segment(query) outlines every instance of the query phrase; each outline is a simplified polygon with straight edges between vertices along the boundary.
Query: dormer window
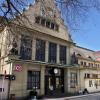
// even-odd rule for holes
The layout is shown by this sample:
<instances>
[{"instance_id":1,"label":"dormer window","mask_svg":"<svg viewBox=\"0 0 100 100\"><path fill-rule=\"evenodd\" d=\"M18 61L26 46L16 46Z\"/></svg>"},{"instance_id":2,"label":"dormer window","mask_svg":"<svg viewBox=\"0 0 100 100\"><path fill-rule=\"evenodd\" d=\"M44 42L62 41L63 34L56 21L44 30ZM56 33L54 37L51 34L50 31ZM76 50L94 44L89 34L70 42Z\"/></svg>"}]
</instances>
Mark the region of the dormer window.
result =
<instances>
[{"instance_id":1,"label":"dormer window","mask_svg":"<svg viewBox=\"0 0 100 100\"><path fill-rule=\"evenodd\" d=\"M90 59L92 59L92 57L90 56L87 57Z\"/></svg>"},{"instance_id":2,"label":"dormer window","mask_svg":"<svg viewBox=\"0 0 100 100\"><path fill-rule=\"evenodd\" d=\"M46 27L50 28L50 22L48 20L46 23Z\"/></svg>"},{"instance_id":3,"label":"dormer window","mask_svg":"<svg viewBox=\"0 0 100 100\"><path fill-rule=\"evenodd\" d=\"M81 54L77 53L79 54L76 55L81 57Z\"/></svg>"},{"instance_id":4,"label":"dormer window","mask_svg":"<svg viewBox=\"0 0 100 100\"><path fill-rule=\"evenodd\" d=\"M54 29L54 23L51 23L51 29Z\"/></svg>"},{"instance_id":5,"label":"dormer window","mask_svg":"<svg viewBox=\"0 0 100 100\"><path fill-rule=\"evenodd\" d=\"M41 25L45 26L46 20L44 19L41 20Z\"/></svg>"},{"instance_id":6,"label":"dormer window","mask_svg":"<svg viewBox=\"0 0 100 100\"><path fill-rule=\"evenodd\" d=\"M49 20L42 17L39 17L39 16L35 18L35 23L39 24L46 27L56 31L60 30L59 29L59 27L56 23L52 22Z\"/></svg>"},{"instance_id":7,"label":"dormer window","mask_svg":"<svg viewBox=\"0 0 100 100\"><path fill-rule=\"evenodd\" d=\"M38 23L39 25L40 21L40 17L36 17L35 19L35 23Z\"/></svg>"}]
</instances>

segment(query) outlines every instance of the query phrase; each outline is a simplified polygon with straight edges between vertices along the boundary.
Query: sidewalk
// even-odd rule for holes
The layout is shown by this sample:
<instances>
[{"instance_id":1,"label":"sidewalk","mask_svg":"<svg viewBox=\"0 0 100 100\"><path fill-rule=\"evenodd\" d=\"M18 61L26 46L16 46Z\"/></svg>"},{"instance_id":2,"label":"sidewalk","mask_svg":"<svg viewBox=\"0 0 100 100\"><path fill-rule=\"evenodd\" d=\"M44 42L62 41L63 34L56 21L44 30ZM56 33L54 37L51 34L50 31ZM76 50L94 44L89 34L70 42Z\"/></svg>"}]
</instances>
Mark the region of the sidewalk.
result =
<instances>
[{"instance_id":1,"label":"sidewalk","mask_svg":"<svg viewBox=\"0 0 100 100\"><path fill-rule=\"evenodd\" d=\"M89 96L94 95L95 95L99 94L100 96L100 93L92 93L94 94L89 94L76 96L67 97L55 98L44 98L41 100L68 100L76 98L80 98L85 97L91 95Z\"/></svg>"}]
</instances>

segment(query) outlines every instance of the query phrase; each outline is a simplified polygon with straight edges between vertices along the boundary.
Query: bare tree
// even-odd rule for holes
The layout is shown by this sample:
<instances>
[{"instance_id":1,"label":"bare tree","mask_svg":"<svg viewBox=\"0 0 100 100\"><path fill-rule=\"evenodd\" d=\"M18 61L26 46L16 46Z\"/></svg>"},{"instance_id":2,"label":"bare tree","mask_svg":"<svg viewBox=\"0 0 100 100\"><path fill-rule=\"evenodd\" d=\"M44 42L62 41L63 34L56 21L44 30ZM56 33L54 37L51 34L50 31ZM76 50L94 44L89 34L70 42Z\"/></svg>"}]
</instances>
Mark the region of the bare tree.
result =
<instances>
[{"instance_id":1,"label":"bare tree","mask_svg":"<svg viewBox=\"0 0 100 100\"><path fill-rule=\"evenodd\" d=\"M81 21L85 22L84 21L88 16L90 10L97 10L99 14L100 6L100 0L57 0L55 1L59 3L58 4L61 10L61 12L63 16L64 17L67 24L72 27L75 26L77 26L80 22Z\"/></svg>"},{"instance_id":2,"label":"bare tree","mask_svg":"<svg viewBox=\"0 0 100 100\"><path fill-rule=\"evenodd\" d=\"M79 22L79 20L84 20L82 19L86 18L86 16L88 13L90 9L95 9L99 11L100 7L100 0L55 0L56 3L60 9L62 14L64 17L67 24L72 25L77 25L77 22ZM9 20L11 20L15 19L16 16L19 15L21 16L22 9L28 6L29 6L29 2L36 1L34 0L3 0L1 1L0 2L0 13L1 17L0 19L0 23L3 23L0 25L6 26L4 25L8 24ZM17 16L17 20L20 22L21 21L19 16L19 18L18 18ZM24 17L26 17L25 15Z\"/></svg>"}]
</instances>

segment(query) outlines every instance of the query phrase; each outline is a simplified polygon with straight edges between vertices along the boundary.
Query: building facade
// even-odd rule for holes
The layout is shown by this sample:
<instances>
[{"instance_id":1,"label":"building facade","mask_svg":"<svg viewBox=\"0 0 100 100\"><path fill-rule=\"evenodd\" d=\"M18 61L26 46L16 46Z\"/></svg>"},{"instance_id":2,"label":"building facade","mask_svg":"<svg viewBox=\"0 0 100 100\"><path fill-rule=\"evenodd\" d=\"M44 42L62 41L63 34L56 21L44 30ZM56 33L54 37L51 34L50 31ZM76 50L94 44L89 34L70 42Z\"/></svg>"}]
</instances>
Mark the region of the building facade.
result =
<instances>
[{"instance_id":1,"label":"building facade","mask_svg":"<svg viewBox=\"0 0 100 100\"><path fill-rule=\"evenodd\" d=\"M53 0L50 2L47 0L43 0L45 1L37 0L34 5L31 5L28 9L23 12L24 15L28 17L28 20L22 17L22 20L25 22L20 25L15 21L15 22L11 24L12 30L11 32L8 27L6 27L2 32L1 30L0 43L0 73L2 77L1 78L1 84L2 84L3 76L2 75L6 76L5 80L9 82L6 82L8 85L7 91L6 89L7 96L14 94L16 98L17 97L24 97L28 95L31 90L35 89L38 93L38 95L51 95L52 90L54 94L73 93L80 91L78 90L83 90L87 88L89 92L99 91L100 90L99 71L100 62L96 61L94 51L79 47L75 45L70 36L67 29L64 24L63 20L61 17L60 12L55 4ZM4 84L2 88L0 84L1 91L5 84ZM6 75L4 75L4 74L6 70ZM5 91L5 87L3 90Z\"/></svg>"}]
</instances>

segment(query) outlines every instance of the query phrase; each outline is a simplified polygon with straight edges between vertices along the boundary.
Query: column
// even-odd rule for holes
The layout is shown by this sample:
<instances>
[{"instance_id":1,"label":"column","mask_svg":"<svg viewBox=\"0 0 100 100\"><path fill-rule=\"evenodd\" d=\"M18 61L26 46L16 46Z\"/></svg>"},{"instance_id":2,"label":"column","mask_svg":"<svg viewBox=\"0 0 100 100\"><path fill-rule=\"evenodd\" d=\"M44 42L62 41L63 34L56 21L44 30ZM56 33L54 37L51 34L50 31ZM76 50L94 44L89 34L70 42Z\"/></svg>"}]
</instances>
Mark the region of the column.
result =
<instances>
[{"instance_id":1,"label":"column","mask_svg":"<svg viewBox=\"0 0 100 100\"><path fill-rule=\"evenodd\" d=\"M80 81L80 69L77 69L77 90L79 91L81 86Z\"/></svg>"},{"instance_id":2,"label":"column","mask_svg":"<svg viewBox=\"0 0 100 100\"><path fill-rule=\"evenodd\" d=\"M64 69L64 90L66 94L68 91L68 79L67 72L68 74L67 69L68 68Z\"/></svg>"},{"instance_id":3,"label":"column","mask_svg":"<svg viewBox=\"0 0 100 100\"><path fill-rule=\"evenodd\" d=\"M66 61L69 66L70 63L70 59L71 61L70 56L70 47L68 46L66 50L66 57L67 57Z\"/></svg>"},{"instance_id":4,"label":"column","mask_svg":"<svg viewBox=\"0 0 100 100\"><path fill-rule=\"evenodd\" d=\"M57 58L57 63L60 63L59 53L60 51L59 44L57 44L57 53L56 60Z\"/></svg>"},{"instance_id":5,"label":"column","mask_svg":"<svg viewBox=\"0 0 100 100\"><path fill-rule=\"evenodd\" d=\"M45 94L45 66L42 65L41 68L41 73L40 77L41 75L40 84L40 94L43 95Z\"/></svg>"},{"instance_id":6,"label":"column","mask_svg":"<svg viewBox=\"0 0 100 100\"><path fill-rule=\"evenodd\" d=\"M37 39L33 38L32 45L32 60L35 60L36 48L36 40Z\"/></svg>"},{"instance_id":7,"label":"column","mask_svg":"<svg viewBox=\"0 0 100 100\"><path fill-rule=\"evenodd\" d=\"M45 52L45 61L48 62L49 49L49 43L50 42L46 41Z\"/></svg>"},{"instance_id":8,"label":"column","mask_svg":"<svg viewBox=\"0 0 100 100\"><path fill-rule=\"evenodd\" d=\"M67 86L68 84L68 92L70 92L70 69L67 69L67 74L68 82Z\"/></svg>"}]
</instances>

